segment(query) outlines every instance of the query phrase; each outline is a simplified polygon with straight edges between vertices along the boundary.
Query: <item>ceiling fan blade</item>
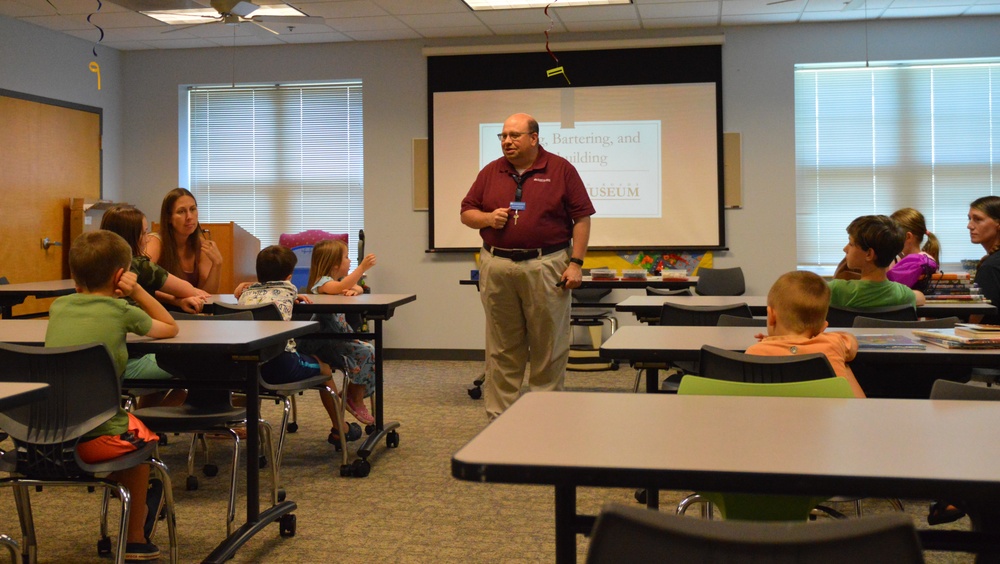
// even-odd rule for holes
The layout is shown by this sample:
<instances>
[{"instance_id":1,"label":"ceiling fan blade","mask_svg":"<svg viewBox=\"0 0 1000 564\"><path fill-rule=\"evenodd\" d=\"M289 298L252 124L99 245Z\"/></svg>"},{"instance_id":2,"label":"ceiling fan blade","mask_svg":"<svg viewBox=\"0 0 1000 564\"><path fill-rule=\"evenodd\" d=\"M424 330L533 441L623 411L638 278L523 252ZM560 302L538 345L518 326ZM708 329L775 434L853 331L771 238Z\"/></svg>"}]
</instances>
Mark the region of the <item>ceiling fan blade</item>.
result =
<instances>
[{"instance_id":1,"label":"ceiling fan blade","mask_svg":"<svg viewBox=\"0 0 1000 564\"><path fill-rule=\"evenodd\" d=\"M261 7L257 5L246 1L239 1L224 13L230 13L245 18Z\"/></svg>"},{"instance_id":2,"label":"ceiling fan blade","mask_svg":"<svg viewBox=\"0 0 1000 564\"><path fill-rule=\"evenodd\" d=\"M859 9L865 6L867 0L845 0L842 10L850 10Z\"/></svg>"},{"instance_id":3,"label":"ceiling fan blade","mask_svg":"<svg viewBox=\"0 0 1000 564\"><path fill-rule=\"evenodd\" d=\"M291 16L265 15L263 16L254 16L248 19L256 23L267 23L281 25L324 25L326 22L325 18L317 16Z\"/></svg>"},{"instance_id":4,"label":"ceiling fan blade","mask_svg":"<svg viewBox=\"0 0 1000 564\"><path fill-rule=\"evenodd\" d=\"M769 2L765 5L771 6L769 5L775 5L793 1L794 0L774 0L776 1Z\"/></svg>"},{"instance_id":5,"label":"ceiling fan blade","mask_svg":"<svg viewBox=\"0 0 1000 564\"><path fill-rule=\"evenodd\" d=\"M250 19L249 22L253 24L259 28L271 33L275 35L280 35L279 31L274 30L259 22L254 19Z\"/></svg>"},{"instance_id":6,"label":"ceiling fan blade","mask_svg":"<svg viewBox=\"0 0 1000 564\"><path fill-rule=\"evenodd\" d=\"M173 32L185 30L190 28L213 23L218 23L222 21L221 17L202 16L209 20L204 22L185 25L176 26L172 26L168 29L160 33L173 33Z\"/></svg>"},{"instance_id":7,"label":"ceiling fan blade","mask_svg":"<svg viewBox=\"0 0 1000 564\"><path fill-rule=\"evenodd\" d=\"M193 0L111 0L113 3L136 12L176 10L203 9L208 8L208 1L197 2Z\"/></svg>"}]
</instances>

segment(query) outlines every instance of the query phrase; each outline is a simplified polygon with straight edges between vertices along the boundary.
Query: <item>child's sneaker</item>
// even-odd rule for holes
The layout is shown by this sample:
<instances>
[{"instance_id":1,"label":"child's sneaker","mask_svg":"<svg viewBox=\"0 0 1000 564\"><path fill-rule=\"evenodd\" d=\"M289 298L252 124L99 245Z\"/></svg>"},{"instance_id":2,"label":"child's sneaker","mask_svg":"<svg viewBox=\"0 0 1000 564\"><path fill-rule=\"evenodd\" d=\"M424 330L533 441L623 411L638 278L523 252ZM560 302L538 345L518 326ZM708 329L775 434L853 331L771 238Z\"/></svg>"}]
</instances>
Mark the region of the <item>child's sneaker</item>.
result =
<instances>
[{"instance_id":1,"label":"child's sneaker","mask_svg":"<svg viewBox=\"0 0 1000 564\"><path fill-rule=\"evenodd\" d=\"M152 543L148 542L146 543L127 543L125 550L125 560L127 563L132 562L145 562L153 560L158 560L160 556L160 552L157 546Z\"/></svg>"},{"instance_id":2,"label":"child's sneaker","mask_svg":"<svg viewBox=\"0 0 1000 564\"><path fill-rule=\"evenodd\" d=\"M355 404L352 399L348 398L345 401L346 410L352 414L358 421L366 425L371 425L375 423L374 419L363 403Z\"/></svg>"}]
</instances>

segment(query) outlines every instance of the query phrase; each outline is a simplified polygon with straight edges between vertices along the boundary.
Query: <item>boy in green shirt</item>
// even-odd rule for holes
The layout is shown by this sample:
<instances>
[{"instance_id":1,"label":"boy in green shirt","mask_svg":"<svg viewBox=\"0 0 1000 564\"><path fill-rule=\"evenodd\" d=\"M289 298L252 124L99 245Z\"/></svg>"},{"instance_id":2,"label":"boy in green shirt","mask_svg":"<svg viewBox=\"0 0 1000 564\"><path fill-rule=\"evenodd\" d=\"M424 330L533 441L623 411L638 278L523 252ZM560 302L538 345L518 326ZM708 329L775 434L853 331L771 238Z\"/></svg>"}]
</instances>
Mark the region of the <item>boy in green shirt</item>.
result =
<instances>
[{"instance_id":1,"label":"boy in green shirt","mask_svg":"<svg viewBox=\"0 0 1000 564\"><path fill-rule=\"evenodd\" d=\"M46 346L56 347L100 342L106 345L120 378L124 371L128 356L124 338L130 332L155 338L168 338L177 335L178 328L174 320L158 301L139 286L135 274L129 271L132 256L129 245L119 236L108 231L101 230L82 234L74 240L69 253L70 270L76 286L76 294L60 297L51 305L45 342ZM77 453L83 461L92 463L107 460L138 449L146 442L157 440L157 436L132 415L120 409L118 413L83 437L77 447ZM140 465L123 471L112 473L109 478L124 485L131 494L132 505L128 525L127 562L159 559L159 549L148 540L156 515L147 521L146 497L149 474L148 466ZM121 297L131 297L139 307L130 305Z\"/></svg>"}]
</instances>

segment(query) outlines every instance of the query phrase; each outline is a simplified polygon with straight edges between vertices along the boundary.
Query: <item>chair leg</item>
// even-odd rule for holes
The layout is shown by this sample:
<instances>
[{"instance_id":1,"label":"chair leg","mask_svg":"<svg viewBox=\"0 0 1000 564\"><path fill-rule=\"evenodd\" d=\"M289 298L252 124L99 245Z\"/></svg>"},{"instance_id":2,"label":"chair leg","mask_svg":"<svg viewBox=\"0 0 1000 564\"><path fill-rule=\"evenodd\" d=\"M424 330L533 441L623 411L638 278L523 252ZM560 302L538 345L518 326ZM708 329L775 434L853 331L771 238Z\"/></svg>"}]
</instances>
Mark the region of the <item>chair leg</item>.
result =
<instances>
[{"instance_id":1,"label":"chair leg","mask_svg":"<svg viewBox=\"0 0 1000 564\"><path fill-rule=\"evenodd\" d=\"M111 482L107 482L107 487L116 488L118 492L121 505L121 509L116 557L116 564L124 564L127 540L128 524L131 507L131 495L128 489L123 485Z\"/></svg>"},{"instance_id":2,"label":"chair leg","mask_svg":"<svg viewBox=\"0 0 1000 564\"><path fill-rule=\"evenodd\" d=\"M682 499L678 504L676 511L676 515L685 515L688 508L693 504L702 502L703 498L698 494L691 494Z\"/></svg>"},{"instance_id":3,"label":"chair leg","mask_svg":"<svg viewBox=\"0 0 1000 564\"><path fill-rule=\"evenodd\" d=\"M343 431L345 418L345 408L344 403L335 390L327 386L322 386L319 390L319 394L328 394L333 401L335 416L335 424L340 431L341 463L342 467L347 466L347 444L345 434ZM346 389L348 382L348 378L345 372L344 375L342 389Z\"/></svg>"},{"instance_id":4,"label":"chair leg","mask_svg":"<svg viewBox=\"0 0 1000 564\"><path fill-rule=\"evenodd\" d=\"M283 404L283 414L278 436L277 445L271 459L276 467L281 464L283 450L287 429L290 422L290 414L294 414L295 406L294 395L289 396L280 396Z\"/></svg>"},{"instance_id":5,"label":"chair leg","mask_svg":"<svg viewBox=\"0 0 1000 564\"><path fill-rule=\"evenodd\" d=\"M240 443L240 439L234 429L226 429L233 440L233 452L231 478L228 507L226 518L226 532L227 536L231 536L235 515L235 511L237 487L237 480L239 465ZM257 462L248 460L248 464L252 463L256 464Z\"/></svg>"},{"instance_id":6,"label":"chair leg","mask_svg":"<svg viewBox=\"0 0 1000 564\"><path fill-rule=\"evenodd\" d=\"M22 535L22 560L29 564L34 564L37 560L37 543L35 535L32 510L31 509L29 487L15 484L13 490L15 501L17 508Z\"/></svg>"},{"instance_id":7,"label":"chair leg","mask_svg":"<svg viewBox=\"0 0 1000 564\"><path fill-rule=\"evenodd\" d=\"M636 375L633 389L633 393L638 393L641 379L645 369L636 369Z\"/></svg>"},{"instance_id":8,"label":"chair leg","mask_svg":"<svg viewBox=\"0 0 1000 564\"><path fill-rule=\"evenodd\" d=\"M295 395L292 395L290 398L291 416L288 425L297 430L297 403Z\"/></svg>"},{"instance_id":9,"label":"chair leg","mask_svg":"<svg viewBox=\"0 0 1000 564\"><path fill-rule=\"evenodd\" d=\"M272 438L272 427L266 420L260 420L259 423L260 434L264 442L264 447L271 462L271 495L272 505L277 505L278 502L279 476L280 471ZM248 495L259 495L259 493L248 491Z\"/></svg>"},{"instance_id":10,"label":"chair leg","mask_svg":"<svg viewBox=\"0 0 1000 564\"><path fill-rule=\"evenodd\" d=\"M7 535L3 534L0 534L0 545L5 546L8 550L10 557L11 564L19 564L20 558L20 547L17 542Z\"/></svg>"},{"instance_id":11,"label":"chair leg","mask_svg":"<svg viewBox=\"0 0 1000 564\"><path fill-rule=\"evenodd\" d=\"M176 521L174 501L172 491L172 483L166 465L154 457L147 463L153 471L157 474L163 485L165 514L165 518L168 529L168 536L170 548L170 555L169 560L171 564L176 564L178 561L178 547L176 533Z\"/></svg>"}]
</instances>

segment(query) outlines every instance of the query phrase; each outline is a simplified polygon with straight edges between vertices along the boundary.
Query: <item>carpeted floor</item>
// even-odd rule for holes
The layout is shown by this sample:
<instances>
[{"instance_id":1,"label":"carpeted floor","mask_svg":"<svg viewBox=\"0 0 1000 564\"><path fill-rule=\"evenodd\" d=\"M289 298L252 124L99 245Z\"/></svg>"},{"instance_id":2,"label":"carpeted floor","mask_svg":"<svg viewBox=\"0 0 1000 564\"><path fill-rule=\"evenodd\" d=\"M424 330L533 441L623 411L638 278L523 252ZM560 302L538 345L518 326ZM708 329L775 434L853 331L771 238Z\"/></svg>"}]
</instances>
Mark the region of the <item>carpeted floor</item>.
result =
<instances>
[{"instance_id":1,"label":"carpeted floor","mask_svg":"<svg viewBox=\"0 0 1000 564\"><path fill-rule=\"evenodd\" d=\"M373 457L372 475L364 479L339 477L339 457L326 440L330 425L315 393L299 397L299 431L288 436L281 478L289 499L298 503L296 537L280 538L276 524L267 528L238 552L233 562L305 562L319 560L365 562L552 562L554 558L553 493L550 487L493 485L458 481L450 476L450 456L486 426L482 402L471 400L465 391L482 366L476 362L387 361L386 365L386 419L401 421L399 448L379 448ZM219 475L211 479L199 474L199 490L185 491L187 443L185 436L173 436L160 453L173 475L182 562L199 562L225 535L224 519L230 454L229 442L211 438L213 459L220 467ZM48 488L32 496L41 562L105 562L109 559L97 557L99 495L76 489ZM568 373L567 388L630 393L633 374L625 368L616 372ZM596 513L604 502L634 503L632 489L583 489L578 496L579 510ZM19 528L10 490L0 491L0 530L19 540ZM928 563L973 562L971 554L927 552ZM927 501L903 501L919 527L925 527ZM666 509L690 492L663 492L661 501ZM888 503L880 500L866 500L866 511L890 511ZM272 421L281 420L277 405L265 404L264 416ZM166 554L167 534L161 529L154 538ZM586 538L577 537L581 562L586 552ZM237 523L246 515L242 501L237 511ZM963 518L952 526L967 529L969 520ZM269 474L262 472L262 486L269 484ZM264 490L262 505L270 498Z\"/></svg>"}]
</instances>

